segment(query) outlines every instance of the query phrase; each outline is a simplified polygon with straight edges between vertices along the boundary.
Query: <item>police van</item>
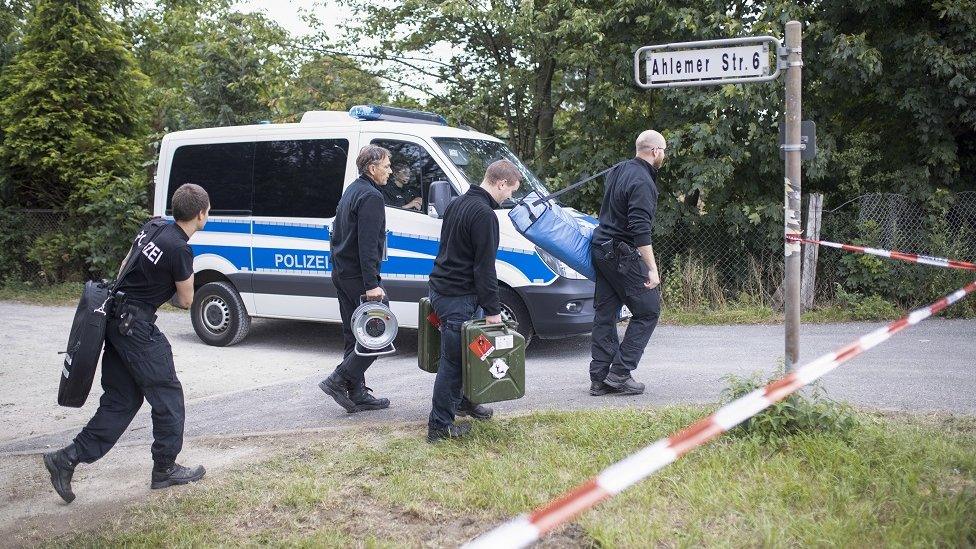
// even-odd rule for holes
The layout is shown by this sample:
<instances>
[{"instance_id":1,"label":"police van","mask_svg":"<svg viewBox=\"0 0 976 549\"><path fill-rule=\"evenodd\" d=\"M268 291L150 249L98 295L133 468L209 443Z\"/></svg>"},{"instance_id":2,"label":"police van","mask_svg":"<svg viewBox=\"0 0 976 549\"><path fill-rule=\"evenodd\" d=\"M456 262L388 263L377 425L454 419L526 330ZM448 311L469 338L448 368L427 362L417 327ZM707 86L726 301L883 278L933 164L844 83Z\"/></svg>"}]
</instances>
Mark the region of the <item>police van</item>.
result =
<instances>
[{"instance_id":1,"label":"police van","mask_svg":"<svg viewBox=\"0 0 976 549\"><path fill-rule=\"evenodd\" d=\"M387 251L381 265L382 281L401 327L416 328L419 300L428 294L427 282L438 249L444 201L431 198L431 187L455 197L481 182L487 166L498 158L512 160L525 176L515 202L532 190L547 192L544 184L496 137L447 125L445 119L432 113L378 106L359 106L347 111L314 111L305 113L299 123L210 128L170 133L163 138L155 180L154 215L171 218L172 193L183 183L194 183L206 189L211 199L210 221L189 240L193 250L196 292L191 310L193 327L203 342L221 347L234 344L246 337L252 316L341 323L336 291L331 281L330 231L342 190L359 176L354 162L361 147L371 143L389 149L394 173L385 187ZM525 337L555 338L590 332L593 319L593 283L517 234L504 209L499 210L500 240L496 267L503 317L516 322ZM584 222L596 224L593 218L574 212Z\"/></svg>"}]
</instances>

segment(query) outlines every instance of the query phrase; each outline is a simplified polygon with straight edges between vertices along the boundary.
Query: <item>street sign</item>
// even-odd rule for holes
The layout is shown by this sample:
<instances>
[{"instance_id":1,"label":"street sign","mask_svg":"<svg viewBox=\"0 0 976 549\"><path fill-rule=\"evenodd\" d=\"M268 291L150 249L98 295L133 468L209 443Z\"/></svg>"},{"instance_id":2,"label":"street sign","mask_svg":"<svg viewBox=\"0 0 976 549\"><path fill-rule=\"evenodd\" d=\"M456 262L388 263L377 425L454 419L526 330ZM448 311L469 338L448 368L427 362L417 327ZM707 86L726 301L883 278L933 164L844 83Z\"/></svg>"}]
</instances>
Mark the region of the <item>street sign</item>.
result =
<instances>
[{"instance_id":1,"label":"street sign","mask_svg":"<svg viewBox=\"0 0 976 549\"><path fill-rule=\"evenodd\" d=\"M635 54L635 81L641 88L681 87L769 81L778 77L781 69L780 57L784 55L780 41L771 36L754 37L678 43L641 47ZM776 59L770 63L770 50L776 52Z\"/></svg>"},{"instance_id":2,"label":"street sign","mask_svg":"<svg viewBox=\"0 0 976 549\"><path fill-rule=\"evenodd\" d=\"M801 151L801 160L810 160L816 157L817 148L816 139L816 126L814 121L801 121L801 134L800 145L802 145ZM785 143L785 123L779 122L779 132L780 158L785 159L786 146Z\"/></svg>"},{"instance_id":3,"label":"street sign","mask_svg":"<svg viewBox=\"0 0 976 549\"><path fill-rule=\"evenodd\" d=\"M653 83L696 80L721 79L736 77L757 77L769 75L769 57L767 44L760 45L676 51L650 51L645 65L647 81Z\"/></svg>"}]
</instances>

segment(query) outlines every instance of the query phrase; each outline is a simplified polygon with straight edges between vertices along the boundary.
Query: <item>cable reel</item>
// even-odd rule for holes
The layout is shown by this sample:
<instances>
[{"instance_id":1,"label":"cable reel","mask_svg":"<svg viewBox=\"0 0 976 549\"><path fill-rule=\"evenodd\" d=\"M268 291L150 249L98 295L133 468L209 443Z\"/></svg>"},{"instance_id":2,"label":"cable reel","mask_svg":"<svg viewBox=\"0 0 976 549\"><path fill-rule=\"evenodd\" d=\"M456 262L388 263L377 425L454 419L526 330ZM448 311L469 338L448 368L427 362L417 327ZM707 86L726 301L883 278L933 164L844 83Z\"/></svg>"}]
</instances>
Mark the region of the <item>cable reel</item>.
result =
<instances>
[{"instance_id":1,"label":"cable reel","mask_svg":"<svg viewBox=\"0 0 976 549\"><path fill-rule=\"evenodd\" d=\"M355 353L359 356L371 356L375 357L393 354L397 351L393 345L398 332L398 321L387 303L379 301L368 301L365 296L361 296L359 305L352 314L351 325L356 340Z\"/></svg>"}]
</instances>

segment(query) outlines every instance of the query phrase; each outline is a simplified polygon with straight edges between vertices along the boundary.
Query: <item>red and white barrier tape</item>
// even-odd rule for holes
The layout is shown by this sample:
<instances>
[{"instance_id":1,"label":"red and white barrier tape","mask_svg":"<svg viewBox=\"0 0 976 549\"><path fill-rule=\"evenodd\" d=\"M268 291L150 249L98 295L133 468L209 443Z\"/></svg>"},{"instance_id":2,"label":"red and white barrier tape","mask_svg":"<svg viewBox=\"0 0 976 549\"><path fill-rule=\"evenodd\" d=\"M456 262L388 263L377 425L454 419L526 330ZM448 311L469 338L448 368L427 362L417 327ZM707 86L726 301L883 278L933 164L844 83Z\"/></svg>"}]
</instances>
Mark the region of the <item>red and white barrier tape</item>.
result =
<instances>
[{"instance_id":1,"label":"red and white barrier tape","mask_svg":"<svg viewBox=\"0 0 976 549\"><path fill-rule=\"evenodd\" d=\"M724 406L714 413L670 437L659 440L611 466L592 479L529 514L519 516L465 544L465 548L476 549L529 546L553 529L571 520L582 512L626 489L668 465L683 455L727 431L836 368L841 364L878 345L900 331L938 313L976 290L976 280L961 289L884 327L874 331L845 346L826 354L799 368L784 377L750 393Z\"/></svg>"},{"instance_id":2,"label":"red and white barrier tape","mask_svg":"<svg viewBox=\"0 0 976 549\"><path fill-rule=\"evenodd\" d=\"M967 262L936 257L873 248L805 238L792 234L786 234L786 240L790 241L821 245L853 252L874 255L909 262L953 269L976 271L976 264Z\"/></svg>"}]
</instances>

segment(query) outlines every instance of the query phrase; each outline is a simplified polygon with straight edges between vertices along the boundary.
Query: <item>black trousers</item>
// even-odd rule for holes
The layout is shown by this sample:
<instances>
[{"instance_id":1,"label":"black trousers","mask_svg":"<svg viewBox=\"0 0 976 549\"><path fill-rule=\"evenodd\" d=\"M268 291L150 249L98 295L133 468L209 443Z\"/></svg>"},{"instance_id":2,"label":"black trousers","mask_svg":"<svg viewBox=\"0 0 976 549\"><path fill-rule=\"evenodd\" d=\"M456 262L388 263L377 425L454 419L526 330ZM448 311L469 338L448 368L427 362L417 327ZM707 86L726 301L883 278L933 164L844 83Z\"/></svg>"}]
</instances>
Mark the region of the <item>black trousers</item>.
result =
<instances>
[{"instance_id":1,"label":"black trousers","mask_svg":"<svg viewBox=\"0 0 976 549\"><path fill-rule=\"evenodd\" d=\"M356 341L351 322L353 312L360 306L360 297L365 295L365 288L360 277L352 278L343 278L333 277L332 280L337 290L344 340L344 359L336 369L340 376L354 384L361 386L365 384L365 372L377 358L360 356L355 353Z\"/></svg>"},{"instance_id":2,"label":"black trousers","mask_svg":"<svg viewBox=\"0 0 976 549\"><path fill-rule=\"evenodd\" d=\"M648 270L638 251L624 244L618 245L609 251L600 246L591 246L591 255L596 273L596 283L594 301L595 314L591 350L590 376L592 381L604 381L609 371L624 375L636 369L660 316L660 286L650 290L644 286L648 274ZM632 314L622 342L618 338L616 326L621 305L626 305Z\"/></svg>"},{"instance_id":3,"label":"black trousers","mask_svg":"<svg viewBox=\"0 0 976 549\"><path fill-rule=\"evenodd\" d=\"M185 418L184 397L181 384L177 378L170 343L155 325L145 320L137 320L133 323L131 336L122 335L118 329L118 318L112 318L107 322L105 347L103 352L101 382L104 391L96 413L74 440L80 461L91 463L103 457L115 444L140 408L144 399L150 402L154 441L151 448L152 456L156 466L162 468L174 463L182 448Z\"/></svg>"}]
</instances>

